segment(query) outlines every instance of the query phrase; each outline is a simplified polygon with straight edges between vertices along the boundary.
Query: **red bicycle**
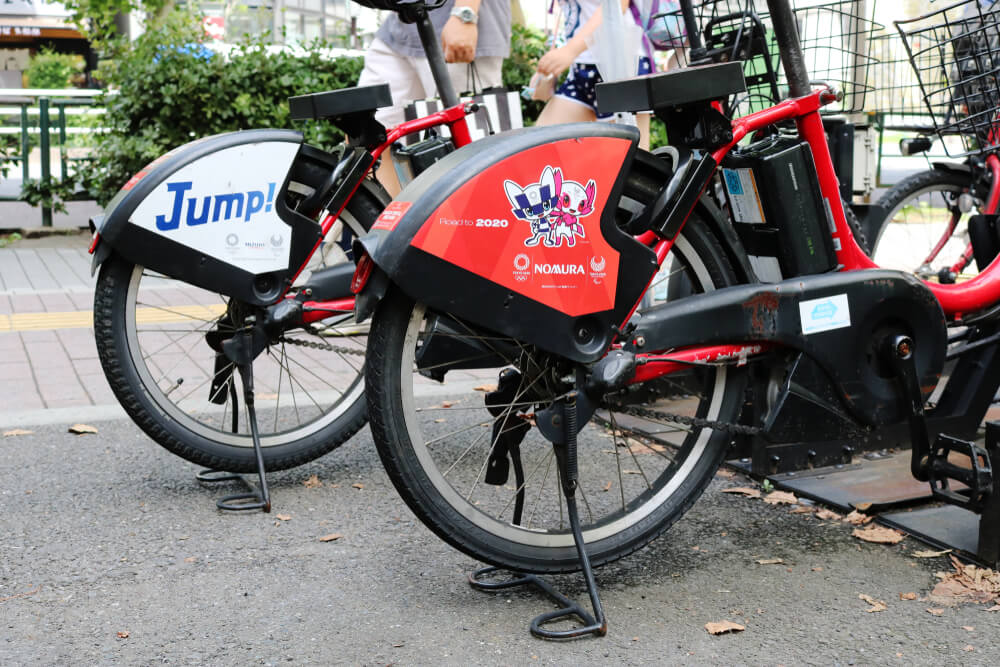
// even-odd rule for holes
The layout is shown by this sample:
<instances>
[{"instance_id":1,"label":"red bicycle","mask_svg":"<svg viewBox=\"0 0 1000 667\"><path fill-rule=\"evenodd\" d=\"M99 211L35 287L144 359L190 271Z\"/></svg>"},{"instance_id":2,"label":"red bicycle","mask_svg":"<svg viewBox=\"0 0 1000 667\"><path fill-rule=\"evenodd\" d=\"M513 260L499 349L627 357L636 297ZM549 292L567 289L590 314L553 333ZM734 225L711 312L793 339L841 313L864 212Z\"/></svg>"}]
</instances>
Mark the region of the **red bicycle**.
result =
<instances>
[{"instance_id":1,"label":"red bicycle","mask_svg":"<svg viewBox=\"0 0 1000 667\"><path fill-rule=\"evenodd\" d=\"M595 609L592 616L575 607L538 619L531 629L546 636L568 636L539 629L539 624L570 612L584 618L584 633L606 629L589 567L626 556L656 538L684 513L704 490L734 439L747 435L767 437L802 369L815 368L828 390L811 397L856 433L899 422L910 424L913 475L930 483L937 498L980 512L995 496L990 451L953 433L933 439L923 406L941 378L946 358L957 364L938 406L961 401L968 382L997 382L984 369L996 369L1000 264L995 258L976 278L952 285L921 281L912 274L878 268L859 244L842 200L819 110L841 97L828 85L813 87L800 50L795 17L786 0L769 0L767 6L792 98L734 121L720 113L720 102L745 90L741 64L725 62L599 86L599 105L610 112L652 109L666 122L672 151L653 156L638 149L634 130L591 124L532 129L484 140L451 154L419 177L364 239L356 280L362 317L375 301L366 372L371 427L382 461L398 491L417 516L442 539L473 557L523 574L584 570ZM544 192L553 182L550 223L561 230L541 243L511 191ZM636 312L656 272L666 267L669 301ZM753 261L769 243L784 280L761 283ZM727 217L705 195L715 183L724 193ZM732 229L735 223L759 228L754 247ZM681 2L691 40L697 39L690 1ZM963 364L979 367L979 375L959 371ZM744 409L749 384L753 405Z\"/></svg>"}]
</instances>

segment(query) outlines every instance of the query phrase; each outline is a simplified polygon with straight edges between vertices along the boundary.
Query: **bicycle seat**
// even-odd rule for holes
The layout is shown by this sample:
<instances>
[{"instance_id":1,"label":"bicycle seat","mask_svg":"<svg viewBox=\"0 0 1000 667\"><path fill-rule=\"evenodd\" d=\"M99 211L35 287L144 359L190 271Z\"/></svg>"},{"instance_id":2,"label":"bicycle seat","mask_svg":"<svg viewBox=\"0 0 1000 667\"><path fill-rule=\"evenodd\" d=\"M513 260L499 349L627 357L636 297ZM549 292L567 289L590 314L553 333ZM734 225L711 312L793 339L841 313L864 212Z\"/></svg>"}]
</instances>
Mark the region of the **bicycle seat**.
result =
<instances>
[{"instance_id":1,"label":"bicycle seat","mask_svg":"<svg viewBox=\"0 0 1000 667\"><path fill-rule=\"evenodd\" d=\"M339 117L347 114L373 111L393 104L388 84L378 84L370 86L355 87L298 96L289 98L290 117L294 120L319 120Z\"/></svg>"},{"instance_id":2,"label":"bicycle seat","mask_svg":"<svg viewBox=\"0 0 1000 667\"><path fill-rule=\"evenodd\" d=\"M412 23L416 21L421 10L430 10L435 9L443 5L446 0L354 0L355 3L366 7L397 12L404 23Z\"/></svg>"},{"instance_id":3,"label":"bicycle seat","mask_svg":"<svg viewBox=\"0 0 1000 667\"><path fill-rule=\"evenodd\" d=\"M717 100L746 91L742 63L732 62L685 68L622 80L597 84L597 107L601 113L653 111L674 107L680 107Z\"/></svg>"}]
</instances>

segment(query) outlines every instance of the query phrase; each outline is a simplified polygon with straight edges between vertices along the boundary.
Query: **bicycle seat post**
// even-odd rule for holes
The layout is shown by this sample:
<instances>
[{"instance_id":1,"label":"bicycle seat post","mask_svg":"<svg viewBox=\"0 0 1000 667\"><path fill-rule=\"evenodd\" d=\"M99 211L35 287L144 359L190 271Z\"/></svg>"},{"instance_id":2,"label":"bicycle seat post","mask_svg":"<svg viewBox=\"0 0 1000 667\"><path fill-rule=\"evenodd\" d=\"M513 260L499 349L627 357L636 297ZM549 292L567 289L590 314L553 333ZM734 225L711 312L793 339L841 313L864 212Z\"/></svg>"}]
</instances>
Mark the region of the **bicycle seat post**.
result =
<instances>
[{"instance_id":1,"label":"bicycle seat post","mask_svg":"<svg viewBox=\"0 0 1000 667\"><path fill-rule=\"evenodd\" d=\"M787 78L791 97L802 97L808 95L811 90L810 81L803 54L798 34L798 29L795 17L788 0L766 0L774 28L774 35L779 47L780 56Z\"/></svg>"},{"instance_id":2,"label":"bicycle seat post","mask_svg":"<svg viewBox=\"0 0 1000 667\"><path fill-rule=\"evenodd\" d=\"M459 104L459 99L452 84L438 37L431 22L426 7L421 7L417 12L416 28L441 99L444 107L452 107Z\"/></svg>"}]
</instances>

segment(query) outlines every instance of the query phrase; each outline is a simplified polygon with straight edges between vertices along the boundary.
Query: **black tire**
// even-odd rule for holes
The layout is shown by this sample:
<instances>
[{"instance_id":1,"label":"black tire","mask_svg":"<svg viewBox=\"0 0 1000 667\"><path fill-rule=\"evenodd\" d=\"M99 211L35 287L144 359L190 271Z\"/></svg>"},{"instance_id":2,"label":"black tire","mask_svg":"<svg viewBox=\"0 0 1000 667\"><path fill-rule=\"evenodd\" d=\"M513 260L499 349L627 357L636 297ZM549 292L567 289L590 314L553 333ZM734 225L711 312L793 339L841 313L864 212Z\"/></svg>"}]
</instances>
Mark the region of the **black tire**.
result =
<instances>
[{"instance_id":1,"label":"black tire","mask_svg":"<svg viewBox=\"0 0 1000 667\"><path fill-rule=\"evenodd\" d=\"M132 420L157 443L184 459L212 469L246 473L257 469L238 376L227 361L224 373L216 365L216 354L206 341L204 332L223 328L227 311L238 306L224 297L176 281L176 288L170 288L169 278L148 271L114 255L101 266L95 293L94 326L100 361L113 392ZM322 456L346 441L366 423L363 370L367 329L353 327L353 314L320 322L321 336L300 330L288 332L285 338L303 343L338 346L342 353L286 343L271 346L254 361L256 405L265 466L272 471L294 467ZM349 202L342 220L350 235L368 230L384 206L380 199L362 187ZM348 259L335 244L334 229L329 244L335 251L318 253L310 268ZM212 376L226 378L216 395L224 404L214 405L209 396Z\"/></svg>"},{"instance_id":2,"label":"black tire","mask_svg":"<svg viewBox=\"0 0 1000 667\"><path fill-rule=\"evenodd\" d=\"M431 382L413 370L412 360L426 311L396 289L382 301L372 323L366 371L371 428L382 461L397 490L417 516L442 539L476 559L515 570L534 572L567 572L579 568L552 463L552 446L532 427L519 447L525 479L519 485L516 475L502 486L487 486L482 480L489 452L492 417L484 408L484 384L497 382L497 371L450 371L441 383ZM731 439L726 432L624 415L603 406L579 434L580 487L577 496L590 559L598 565L616 560L648 544L682 515L703 492L723 458ZM743 401L746 378L742 369L700 367L610 399L727 422L735 421ZM721 247L702 220L690 219L672 253L679 269L689 272L698 286L710 289L733 283L734 278ZM497 368L517 368L524 373L518 391L555 395L564 389L557 378L567 373L562 361L536 352L526 364L525 356L497 363ZM626 193L647 203L656 191L655 184L632 175ZM513 520L517 485L525 489L525 507L518 526ZM545 398L534 398L521 410L542 409ZM476 335L484 333L460 322Z\"/></svg>"},{"instance_id":3,"label":"black tire","mask_svg":"<svg viewBox=\"0 0 1000 667\"><path fill-rule=\"evenodd\" d=\"M939 169L932 169L911 175L890 188L876 203L887 212L882 220L873 225L872 258L882 267L911 272L925 279L936 278L941 270L950 268L960 257L968 242L967 220L983 205L982 195L973 183L971 174ZM953 216L958 216L947 244L931 258L935 245L946 235ZM967 274L975 273L975 263L970 263L962 273ZM964 205L968 210L961 210Z\"/></svg>"}]
</instances>

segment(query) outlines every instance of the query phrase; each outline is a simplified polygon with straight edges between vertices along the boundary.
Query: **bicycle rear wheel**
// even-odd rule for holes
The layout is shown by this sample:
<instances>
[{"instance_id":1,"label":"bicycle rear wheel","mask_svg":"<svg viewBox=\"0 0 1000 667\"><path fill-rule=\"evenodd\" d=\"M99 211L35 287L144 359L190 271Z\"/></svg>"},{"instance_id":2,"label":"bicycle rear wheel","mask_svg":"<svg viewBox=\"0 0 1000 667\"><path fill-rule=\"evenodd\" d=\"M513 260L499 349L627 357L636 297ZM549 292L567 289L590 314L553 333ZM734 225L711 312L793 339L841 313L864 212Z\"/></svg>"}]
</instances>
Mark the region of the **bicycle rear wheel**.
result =
<instances>
[{"instance_id":1,"label":"bicycle rear wheel","mask_svg":"<svg viewBox=\"0 0 1000 667\"><path fill-rule=\"evenodd\" d=\"M454 317L434 313L395 290L383 301L374 319L369 343L367 376L370 422L379 453L393 484L416 515L446 542L475 558L516 571L563 572L579 568L551 445L530 423L534 414L568 389L564 379L572 367L565 361L506 337L485 332ZM725 422L735 421L743 402L745 376L741 368L699 367L608 397L579 435L579 501L584 538L593 564L608 563L641 548L663 532L687 510L711 480L731 440L728 432L638 414L637 407ZM698 293L730 284L734 276L717 241L702 222L694 218L687 223L672 252L672 271L685 274ZM446 320L454 340L483 351L490 362L481 361L475 370L450 370L438 381L428 379L434 369L420 363L422 350L435 323ZM486 484L491 454L497 442L493 425L505 422L526 430L505 482ZM652 188L632 177L626 191L637 197L647 196ZM493 408L502 407L499 417L486 408L487 396Z\"/></svg>"},{"instance_id":2,"label":"bicycle rear wheel","mask_svg":"<svg viewBox=\"0 0 1000 667\"><path fill-rule=\"evenodd\" d=\"M95 294L94 323L100 361L113 391L128 414L153 440L178 456L210 468L235 472L253 472L257 467L238 374L229 361L217 353L218 340L230 336L242 306L225 297L151 271L114 256L102 265ZM297 466L326 454L356 433L366 422L363 371L368 326L356 326L350 312L318 322L312 330L286 331L282 341L268 348L254 360L255 400L265 466L270 471ZM382 204L364 189L357 191L336 225L350 237L365 233L380 213ZM333 235L307 268L312 269L349 260Z\"/></svg>"}]
</instances>

